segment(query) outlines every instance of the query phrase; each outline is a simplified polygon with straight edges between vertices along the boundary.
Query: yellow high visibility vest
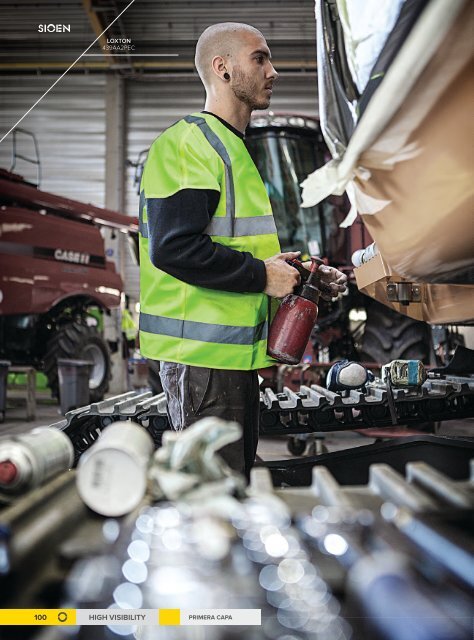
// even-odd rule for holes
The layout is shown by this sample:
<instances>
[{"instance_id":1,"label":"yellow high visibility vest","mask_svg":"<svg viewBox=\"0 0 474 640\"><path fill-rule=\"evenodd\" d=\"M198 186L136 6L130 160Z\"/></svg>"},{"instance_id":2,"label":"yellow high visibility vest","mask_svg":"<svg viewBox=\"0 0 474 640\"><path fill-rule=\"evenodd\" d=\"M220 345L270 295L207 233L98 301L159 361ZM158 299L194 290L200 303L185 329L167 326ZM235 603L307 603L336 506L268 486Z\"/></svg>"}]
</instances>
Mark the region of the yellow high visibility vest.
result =
<instances>
[{"instance_id":1,"label":"yellow high visibility vest","mask_svg":"<svg viewBox=\"0 0 474 640\"><path fill-rule=\"evenodd\" d=\"M184 282L155 267L151 262L148 250L147 199L166 198L185 188L213 189L221 192L217 208L206 230L212 240L237 250L249 252L255 257L263 260L279 252L280 248L270 202L263 183L243 141L212 115L197 113L183 119L168 129L152 144L143 173L140 200L140 348L143 355L152 359L220 369L252 370L272 365L276 362L266 354L271 300L263 293L236 293L195 286Z\"/></svg>"}]
</instances>

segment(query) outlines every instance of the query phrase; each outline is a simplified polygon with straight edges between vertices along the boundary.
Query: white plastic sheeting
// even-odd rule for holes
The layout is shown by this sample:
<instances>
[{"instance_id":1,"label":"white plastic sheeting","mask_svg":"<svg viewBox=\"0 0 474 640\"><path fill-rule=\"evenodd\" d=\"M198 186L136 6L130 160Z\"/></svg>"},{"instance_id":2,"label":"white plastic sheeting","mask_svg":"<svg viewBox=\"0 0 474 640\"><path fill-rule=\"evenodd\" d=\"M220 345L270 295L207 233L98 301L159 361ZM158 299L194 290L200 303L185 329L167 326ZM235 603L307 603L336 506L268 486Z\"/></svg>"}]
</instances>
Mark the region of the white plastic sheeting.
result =
<instances>
[{"instance_id":1,"label":"white plastic sheeting","mask_svg":"<svg viewBox=\"0 0 474 640\"><path fill-rule=\"evenodd\" d=\"M371 71L386 41L396 22L405 0L336 0L343 30L346 55L352 77L360 94L364 90L370 78Z\"/></svg>"}]
</instances>

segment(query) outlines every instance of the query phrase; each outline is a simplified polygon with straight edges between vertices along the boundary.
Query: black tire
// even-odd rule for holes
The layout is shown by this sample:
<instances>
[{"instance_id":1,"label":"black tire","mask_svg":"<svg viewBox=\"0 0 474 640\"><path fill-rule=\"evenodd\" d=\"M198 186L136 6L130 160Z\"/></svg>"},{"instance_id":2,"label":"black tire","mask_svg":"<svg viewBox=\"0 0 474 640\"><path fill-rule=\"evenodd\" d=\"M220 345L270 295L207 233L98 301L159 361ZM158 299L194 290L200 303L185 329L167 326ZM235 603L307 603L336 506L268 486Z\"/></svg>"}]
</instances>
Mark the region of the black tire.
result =
<instances>
[{"instance_id":1,"label":"black tire","mask_svg":"<svg viewBox=\"0 0 474 640\"><path fill-rule=\"evenodd\" d=\"M430 363L431 348L431 327L426 323L417 321L398 313L375 301L371 301L367 308L367 319L361 345L360 358L363 361L385 364L395 359L418 359L425 363Z\"/></svg>"},{"instance_id":2,"label":"black tire","mask_svg":"<svg viewBox=\"0 0 474 640\"><path fill-rule=\"evenodd\" d=\"M147 359L148 371L148 384L153 394L156 395L162 393L163 389L159 373L159 362L151 359Z\"/></svg>"},{"instance_id":3,"label":"black tire","mask_svg":"<svg viewBox=\"0 0 474 640\"><path fill-rule=\"evenodd\" d=\"M288 451L293 455L298 456L302 456L306 449L307 444L306 440L292 436L288 437L287 445Z\"/></svg>"},{"instance_id":4,"label":"black tire","mask_svg":"<svg viewBox=\"0 0 474 640\"><path fill-rule=\"evenodd\" d=\"M91 360L95 363L91 373L89 384L90 388L90 402L96 402L102 400L109 387L109 382L111 374L111 363L109 349L106 342L95 328L79 322L70 322L59 327L48 343L44 360L44 369L53 397L59 397L59 392L57 362L58 358Z\"/></svg>"}]
</instances>

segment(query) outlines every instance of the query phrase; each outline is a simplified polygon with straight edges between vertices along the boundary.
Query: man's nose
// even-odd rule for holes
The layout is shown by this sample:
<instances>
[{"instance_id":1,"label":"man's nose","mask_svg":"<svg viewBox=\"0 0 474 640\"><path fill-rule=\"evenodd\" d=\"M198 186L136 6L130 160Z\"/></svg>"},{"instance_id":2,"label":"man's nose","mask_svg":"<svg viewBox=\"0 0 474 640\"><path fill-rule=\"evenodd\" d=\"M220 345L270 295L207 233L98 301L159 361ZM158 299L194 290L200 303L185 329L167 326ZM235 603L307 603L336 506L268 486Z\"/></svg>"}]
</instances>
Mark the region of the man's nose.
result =
<instances>
[{"instance_id":1,"label":"man's nose","mask_svg":"<svg viewBox=\"0 0 474 640\"><path fill-rule=\"evenodd\" d=\"M277 79L279 75L271 62L269 62L269 66L268 77L272 78L275 80Z\"/></svg>"}]
</instances>

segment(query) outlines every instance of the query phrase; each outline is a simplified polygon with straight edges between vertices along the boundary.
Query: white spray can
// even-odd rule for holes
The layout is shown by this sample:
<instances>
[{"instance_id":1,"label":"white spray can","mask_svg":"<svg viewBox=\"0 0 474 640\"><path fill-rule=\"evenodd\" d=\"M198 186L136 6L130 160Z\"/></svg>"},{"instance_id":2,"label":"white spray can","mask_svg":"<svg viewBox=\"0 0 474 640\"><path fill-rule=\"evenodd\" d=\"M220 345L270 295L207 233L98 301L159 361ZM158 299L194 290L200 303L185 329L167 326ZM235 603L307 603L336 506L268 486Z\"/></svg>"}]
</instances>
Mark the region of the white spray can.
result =
<instances>
[{"instance_id":1,"label":"white spray can","mask_svg":"<svg viewBox=\"0 0 474 640\"><path fill-rule=\"evenodd\" d=\"M47 427L39 427L23 434L11 436L0 441L0 494L6 497L11 497L25 492L42 484L50 478L72 467L74 456L74 448L69 438L61 431L55 428Z\"/></svg>"},{"instance_id":2,"label":"white spray can","mask_svg":"<svg viewBox=\"0 0 474 640\"><path fill-rule=\"evenodd\" d=\"M97 442L80 457L77 470L77 486L79 494L86 505L99 514L106 516L120 516L130 512L138 505L146 492L148 463L154 450L153 440L146 429L130 421L118 421L103 430Z\"/></svg>"}]
</instances>

